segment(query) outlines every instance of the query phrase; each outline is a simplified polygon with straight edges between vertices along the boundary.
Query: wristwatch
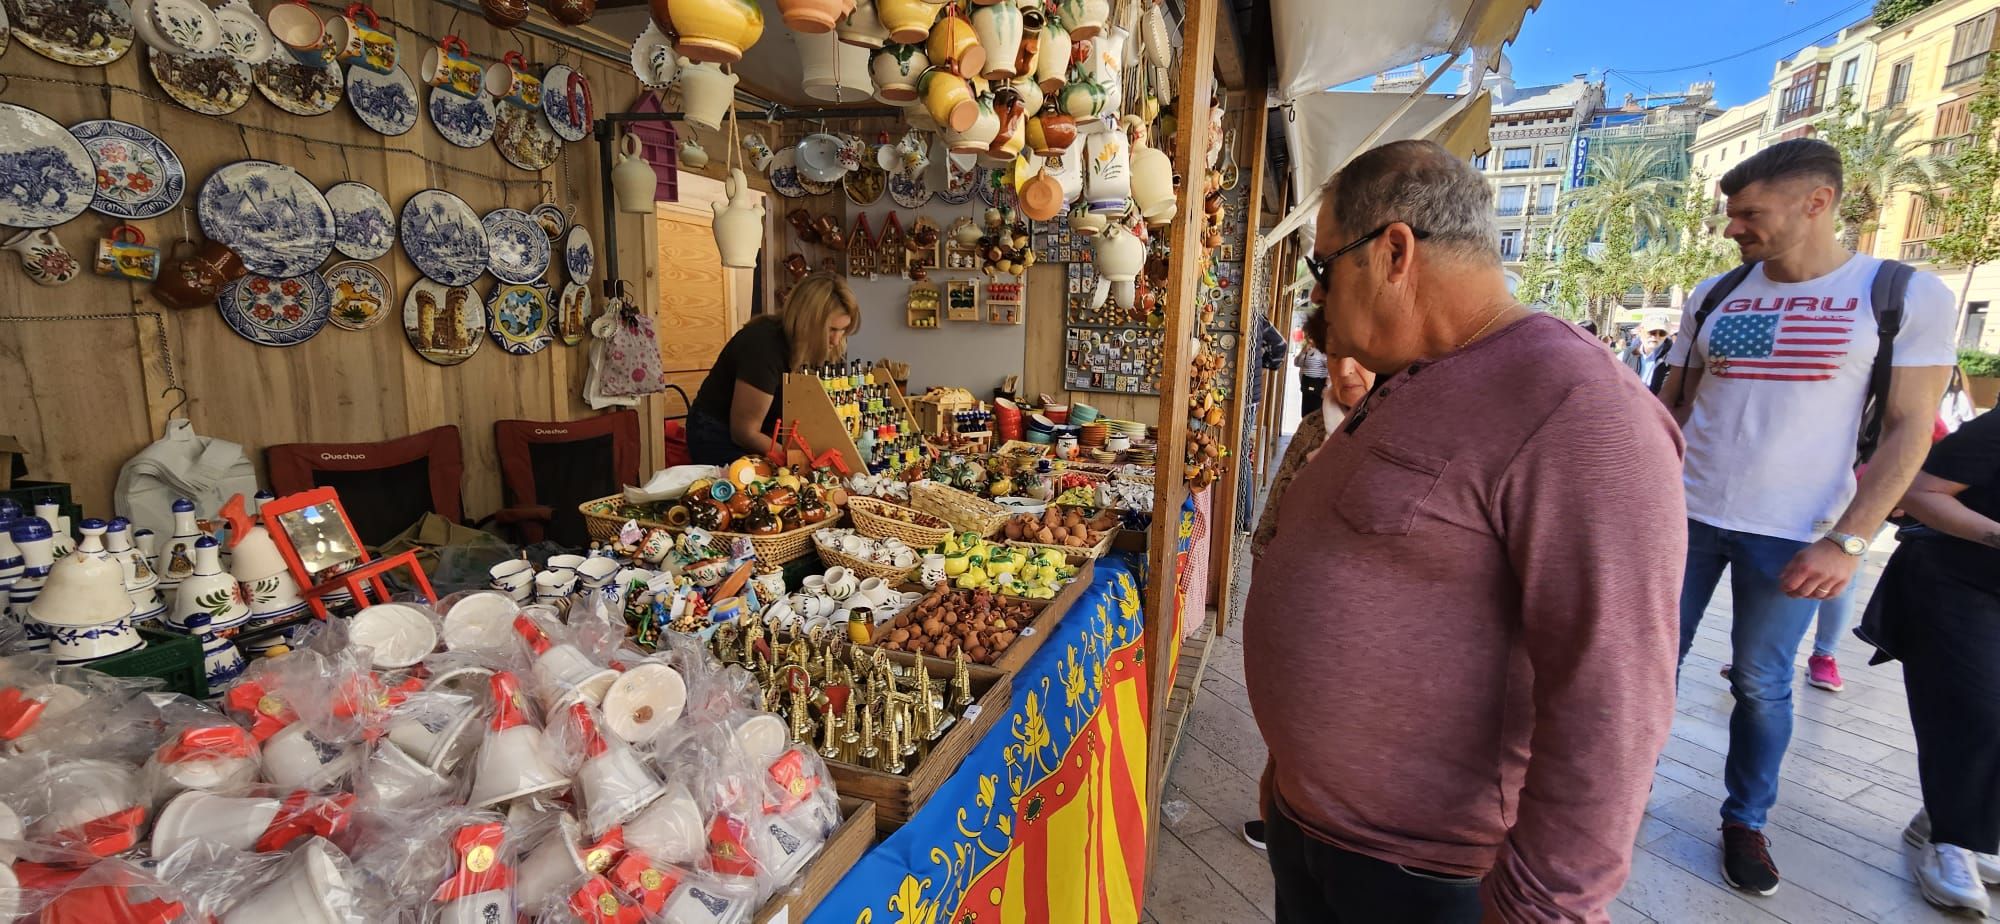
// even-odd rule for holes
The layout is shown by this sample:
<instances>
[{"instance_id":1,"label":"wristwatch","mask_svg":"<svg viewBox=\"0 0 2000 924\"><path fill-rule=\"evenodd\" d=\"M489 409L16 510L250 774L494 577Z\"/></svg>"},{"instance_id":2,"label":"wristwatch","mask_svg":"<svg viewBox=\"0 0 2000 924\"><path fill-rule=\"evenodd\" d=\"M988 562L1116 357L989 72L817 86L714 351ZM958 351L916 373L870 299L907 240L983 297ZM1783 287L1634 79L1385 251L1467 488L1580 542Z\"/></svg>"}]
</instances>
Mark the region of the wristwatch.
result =
<instances>
[{"instance_id":1,"label":"wristwatch","mask_svg":"<svg viewBox=\"0 0 2000 924\"><path fill-rule=\"evenodd\" d=\"M1851 556L1859 557L1865 553L1869 545L1867 540L1859 536L1832 531L1824 534L1823 538L1832 542L1845 553Z\"/></svg>"}]
</instances>

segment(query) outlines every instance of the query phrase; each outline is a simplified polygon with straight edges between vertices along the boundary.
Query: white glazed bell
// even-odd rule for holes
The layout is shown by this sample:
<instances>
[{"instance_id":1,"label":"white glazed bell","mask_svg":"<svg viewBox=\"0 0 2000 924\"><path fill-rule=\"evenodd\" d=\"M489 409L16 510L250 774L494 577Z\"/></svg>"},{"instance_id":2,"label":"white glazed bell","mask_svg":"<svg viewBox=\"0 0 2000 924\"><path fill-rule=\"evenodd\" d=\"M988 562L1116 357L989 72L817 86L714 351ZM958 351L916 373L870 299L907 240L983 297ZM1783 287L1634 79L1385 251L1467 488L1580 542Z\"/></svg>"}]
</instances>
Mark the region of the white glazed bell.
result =
<instances>
[{"instance_id":1,"label":"white glazed bell","mask_svg":"<svg viewBox=\"0 0 2000 924\"><path fill-rule=\"evenodd\" d=\"M578 772L577 781L585 814L586 831L593 837L601 836L613 827L631 818L663 793L665 785L630 747L608 741L600 731L588 704L577 702L569 708L569 719L574 723L584 748L584 761Z\"/></svg>"},{"instance_id":2,"label":"white glazed bell","mask_svg":"<svg viewBox=\"0 0 2000 924\"><path fill-rule=\"evenodd\" d=\"M272 921L290 924L341 924L355 911L355 878L346 867L345 857L329 842L321 838L313 838L287 858L281 874L222 915L221 924L265 924Z\"/></svg>"},{"instance_id":3,"label":"white glazed bell","mask_svg":"<svg viewBox=\"0 0 2000 924\"><path fill-rule=\"evenodd\" d=\"M567 814L560 816L557 829L548 833L543 839L521 862L516 887L516 895L523 908L540 908L551 898L565 894L583 883L592 874L580 850L582 833L577 822Z\"/></svg>"},{"instance_id":4,"label":"white glazed bell","mask_svg":"<svg viewBox=\"0 0 2000 924\"><path fill-rule=\"evenodd\" d=\"M106 535L107 551L120 568L123 584L134 608L132 618L135 623L142 623L158 618L166 611L166 604L157 591L159 579L146 555L132 544L129 523L121 517L110 522Z\"/></svg>"},{"instance_id":5,"label":"white glazed bell","mask_svg":"<svg viewBox=\"0 0 2000 924\"><path fill-rule=\"evenodd\" d=\"M125 589L121 566L105 556L100 540L107 527L103 521L92 519L84 521L85 543L72 554L54 564L47 581L28 608L28 615L51 631L53 652L60 663L73 663L110 656L143 644L130 623L134 604Z\"/></svg>"},{"instance_id":6,"label":"white glazed bell","mask_svg":"<svg viewBox=\"0 0 2000 924\"><path fill-rule=\"evenodd\" d=\"M477 759L470 805L482 808L510 800L562 790L571 784L544 756L544 735L528 720L518 680L511 672L502 671L494 674L490 681L495 712Z\"/></svg>"},{"instance_id":7,"label":"white glazed bell","mask_svg":"<svg viewBox=\"0 0 2000 924\"><path fill-rule=\"evenodd\" d=\"M159 556L155 563L155 570L160 576L160 586L163 591L172 591L184 580L195 572L195 544L202 536L196 521L196 508L193 502L185 498L178 498L172 503L173 531L159 550Z\"/></svg>"},{"instance_id":8,"label":"white glazed bell","mask_svg":"<svg viewBox=\"0 0 2000 924\"><path fill-rule=\"evenodd\" d=\"M219 544L211 537L203 536L193 542L194 572L179 584L168 620L169 625L180 631L187 631L189 618L196 614L207 614L211 620L211 627L218 631L234 628L250 618L250 609L234 576L222 570L219 559Z\"/></svg>"}]
</instances>

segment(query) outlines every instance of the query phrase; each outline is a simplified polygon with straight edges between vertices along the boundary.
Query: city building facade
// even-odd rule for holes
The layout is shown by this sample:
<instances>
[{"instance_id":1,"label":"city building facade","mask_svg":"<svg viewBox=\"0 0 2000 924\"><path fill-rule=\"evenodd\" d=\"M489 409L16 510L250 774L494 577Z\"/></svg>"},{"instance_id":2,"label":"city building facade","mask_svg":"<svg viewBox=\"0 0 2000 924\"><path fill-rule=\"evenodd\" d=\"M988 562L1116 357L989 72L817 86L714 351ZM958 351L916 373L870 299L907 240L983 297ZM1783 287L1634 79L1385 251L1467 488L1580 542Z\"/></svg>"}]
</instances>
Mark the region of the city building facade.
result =
<instances>
[{"instance_id":1,"label":"city building facade","mask_svg":"<svg viewBox=\"0 0 2000 924\"><path fill-rule=\"evenodd\" d=\"M1868 101L1873 84L1877 47L1875 39L1880 30L1871 17L1845 27L1829 44L1810 46L1776 63L1769 89L1767 113L1758 147L1813 134L1815 125L1826 113L1837 109L1843 94L1850 96L1858 106Z\"/></svg>"},{"instance_id":2,"label":"city building facade","mask_svg":"<svg viewBox=\"0 0 2000 924\"><path fill-rule=\"evenodd\" d=\"M1517 88L1511 74L1511 64L1503 55L1497 67L1475 84L1469 72L1460 92L1474 91L1481 85L1493 94L1489 134L1492 150L1473 161L1493 187L1499 248L1510 286L1518 285L1523 257L1539 235L1553 225L1560 195L1569 172L1574 136L1585 120L1602 105L1603 85L1579 74L1564 83Z\"/></svg>"},{"instance_id":3,"label":"city building facade","mask_svg":"<svg viewBox=\"0 0 2000 924\"><path fill-rule=\"evenodd\" d=\"M1769 121L1771 97L1765 96L1729 109L1697 128L1690 150L1693 171L1704 183L1706 193L1714 202L1714 210L1719 213L1723 206L1720 184L1721 176L1765 146L1762 139ZM1718 226L1710 231L1721 232Z\"/></svg>"}]
</instances>

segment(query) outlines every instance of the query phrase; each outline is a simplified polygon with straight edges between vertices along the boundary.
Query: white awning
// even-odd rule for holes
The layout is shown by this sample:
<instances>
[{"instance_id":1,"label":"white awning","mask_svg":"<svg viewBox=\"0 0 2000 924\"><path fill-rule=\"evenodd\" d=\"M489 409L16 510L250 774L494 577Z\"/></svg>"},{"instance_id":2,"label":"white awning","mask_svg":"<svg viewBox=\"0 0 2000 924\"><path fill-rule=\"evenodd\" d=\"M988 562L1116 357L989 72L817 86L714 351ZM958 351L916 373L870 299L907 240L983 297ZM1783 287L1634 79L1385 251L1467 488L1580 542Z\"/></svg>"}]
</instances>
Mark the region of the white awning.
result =
<instances>
[{"instance_id":1,"label":"white awning","mask_svg":"<svg viewBox=\"0 0 2000 924\"><path fill-rule=\"evenodd\" d=\"M1377 73L1459 49L1492 50L1513 39L1527 11L1539 5L1542 0L1272 0L1272 21L1280 100L1295 99ZM1491 54L1478 54L1479 60L1492 60Z\"/></svg>"},{"instance_id":2,"label":"white awning","mask_svg":"<svg viewBox=\"0 0 2000 924\"><path fill-rule=\"evenodd\" d=\"M1483 91L1470 100L1458 96L1423 94L1413 101L1403 93L1327 92L1301 98L1294 103L1290 135L1310 141L1297 147L1292 156L1293 188L1304 192L1316 189L1341 166L1361 151L1364 143L1371 147L1390 141L1421 138L1436 140L1469 159L1485 149L1491 106L1490 94ZM1393 117L1385 130L1381 126Z\"/></svg>"}]
</instances>

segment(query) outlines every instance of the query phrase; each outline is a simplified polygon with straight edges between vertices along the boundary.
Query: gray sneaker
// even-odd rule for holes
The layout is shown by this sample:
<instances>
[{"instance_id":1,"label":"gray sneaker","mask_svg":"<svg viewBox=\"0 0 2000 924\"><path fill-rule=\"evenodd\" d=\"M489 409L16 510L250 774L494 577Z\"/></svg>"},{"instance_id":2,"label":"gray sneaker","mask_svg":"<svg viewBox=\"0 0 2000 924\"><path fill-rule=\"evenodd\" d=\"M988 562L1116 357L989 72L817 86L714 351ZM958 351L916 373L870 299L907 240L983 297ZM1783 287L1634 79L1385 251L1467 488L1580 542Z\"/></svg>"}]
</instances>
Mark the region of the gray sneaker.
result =
<instances>
[{"instance_id":1,"label":"gray sneaker","mask_svg":"<svg viewBox=\"0 0 2000 924\"><path fill-rule=\"evenodd\" d=\"M1990 900L1976 870L1972 852L1949 844L1933 844L1919 850L1914 863L1917 881L1928 902L1943 908L1968 910L1983 915L1989 910Z\"/></svg>"},{"instance_id":2,"label":"gray sneaker","mask_svg":"<svg viewBox=\"0 0 2000 924\"><path fill-rule=\"evenodd\" d=\"M1931 824L1926 810L1921 809L1906 827L1903 836L1905 842L1920 849L1930 847ZM1976 853L1967 851L1971 854L1980 880L1987 885L2000 885L2000 855Z\"/></svg>"}]
</instances>

